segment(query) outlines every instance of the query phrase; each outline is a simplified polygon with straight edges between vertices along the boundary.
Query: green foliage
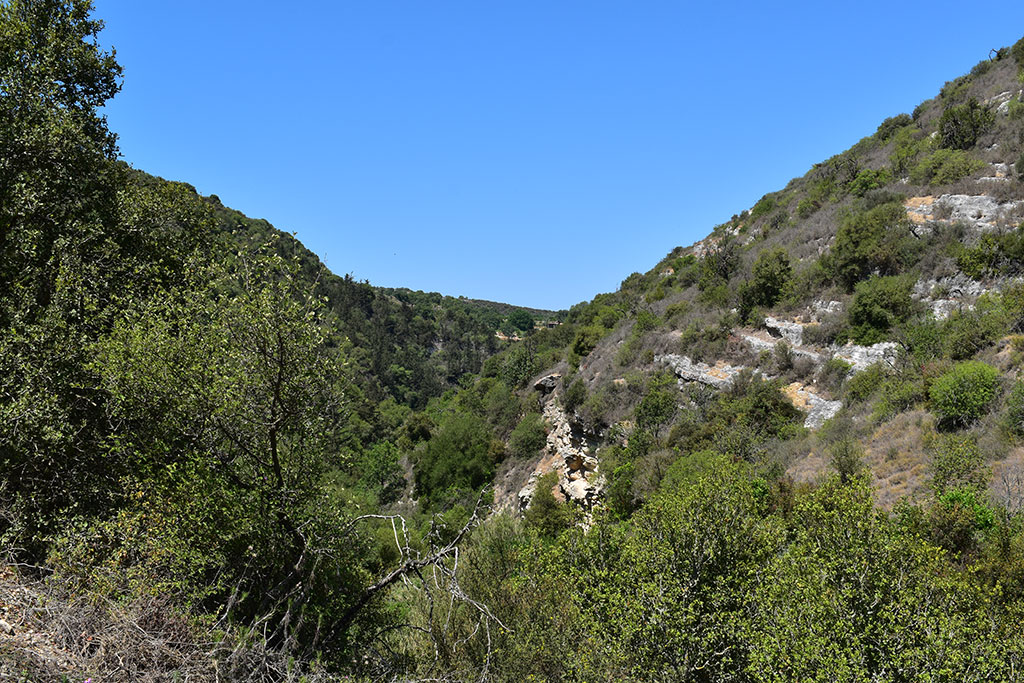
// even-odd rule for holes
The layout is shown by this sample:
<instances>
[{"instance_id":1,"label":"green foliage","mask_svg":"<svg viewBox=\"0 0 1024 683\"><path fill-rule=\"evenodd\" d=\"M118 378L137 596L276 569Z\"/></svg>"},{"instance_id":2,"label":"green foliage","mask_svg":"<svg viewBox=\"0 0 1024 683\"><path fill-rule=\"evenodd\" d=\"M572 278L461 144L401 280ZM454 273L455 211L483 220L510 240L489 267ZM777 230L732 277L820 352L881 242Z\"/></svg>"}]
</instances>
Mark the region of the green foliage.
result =
<instances>
[{"instance_id":1,"label":"green foliage","mask_svg":"<svg viewBox=\"0 0 1024 683\"><path fill-rule=\"evenodd\" d=\"M705 299L716 305L722 305L728 298L727 284L739 264L739 251L735 241L730 235L719 239L710 246L699 263L699 278L697 283L698 287L705 296Z\"/></svg>"},{"instance_id":2,"label":"green foliage","mask_svg":"<svg viewBox=\"0 0 1024 683\"><path fill-rule=\"evenodd\" d=\"M1018 64L1018 70L1019 74L1024 73L1024 38L1019 39L1021 40L1016 41L1010 49L1010 54Z\"/></svg>"},{"instance_id":3,"label":"green foliage","mask_svg":"<svg viewBox=\"0 0 1024 683\"><path fill-rule=\"evenodd\" d=\"M678 391L675 378L671 374L665 373L652 378L647 390L637 407L635 413L637 427L655 432L669 422L676 412Z\"/></svg>"},{"instance_id":4,"label":"green foliage","mask_svg":"<svg viewBox=\"0 0 1024 683\"><path fill-rule=\"evenodd\" d=\"M748 321L751 313L757 306L767 308L774 305L787 294L791 284L792 270L787 252L780 247L761 251L756 258L752 268L752 277L740 287L740 317Z\"/></svg>"},{"instance_id":5,"label":"green foliage","mask_svg":"<svg viewBox=\"0 0 1024 683\"><path fill-rule=\"evenodd\" d=\"M595 348L597 344L607 333L607 329L601 326L595 325L587 325L578 330L572 343L571 350L574 355L580 358L586 357Z\"/></svg>"},{"instance_id":6,"label":"green foliage","mask_svg":"<svg viewBox=\"0 0 1024 683\"><path fill-rule=\"evenodd\" d=\"M949 107L944 111L939 121L939 135L942 147L949 149L962 150L969 149L974 146L979 138L993 126L995 119L995 113L983 106L974 98L970 98L965 104Z\"/></svg>"},{"instance_id":7,"label":"green foliage","mask_svg":"<svg viewBox=\"0 0 1024 683\"><path fill-rule=\"evenodd\" d=\"M938 149L920 160L910 171L910 181L916 184L944 185L953 183L979 170L984 167L984 162L978 159L972 158L968 153L958 149L946 149Z\"/></svg>"},{"instance_id":8,"label":"green foliage","mask_svg":"<svg viewBox=\"0 0 1024 683\"><path fill-rule=\"evenodd\" d=\"M533 329L535 321L532 315L527 311L523 309L516 309L509 314L508 319L509 324L515 329L526 332Z\"/></svg>"},{"instance_id":9,"label":"green foliage","mask_svg":"<svg viewBox=\"0 0 1024 683\"><path fill-rule=\"evenodd\" d=\"M899 175L907 173L914 165L919 156L931 148L931 140L919 129L913 126L906 126L897 131L894 138L893 150L890 156L890 163L894 172Z\"/></svg>"},{"instance_id":10,"label":"green foliage","mask_svg":"<svg viewBox=\"0 0 1024 683\"><path fill-rule=\"evenodd\" d=\"M850 438L843 438L828 446L828 453L831 466L839 474L841 482L845 484L851 482L865 467L863 460L864 454L863 447L857 442Z\"/></svg>"},{"instance_id":11,"label":"green foliage","mask_svg":"<svg viewBox=\"0 0 1024 683\"><path fill-rule=\"evenodd\" d=\"M956 365L948 372L935 379L930 388L929 393L932 408L944 423L952 427L960 427L967 426L986 413L996 394L998 386L998 371L990 365L977 361L966 361Z\"/></svg>"},{"instance_id":12,"label":"green foliage","mask_svg":"<svg viewBox=\"0 0 1024 683\"><path fill-rule=\"evenodd\" d=\"M891 183L893 179L891 172L886 169L881 169L875 170L869 169L865 169L860 171L856 177L851 182L849 186L850 193L858 197L864 197L869 191L882 188Z\"/></svg>"},{"instance_id":13,"label":"green foliage","mask_svg":"<svg viewBox=\"0 0 1024 683\"><path fill-rule=\"evenodd\" d=\"M570 510L564 502L558 502L553 493L553 489L558 485L558 475L555 471L538 478L531 502L524 515L528 526L536 529L539 534L545 537L551 538L556 536L570 526L572 522L572 515Z\"/></svg>"},{"instance_id":14,"label":"green foliage","mask_svg":"<svg viewBox=\"0 0 1024 683\"><path fill-rule=\"evenodd\" d=\"M463 497L468 493L487 484L493 476L495 463L501 454L500 443L495 443L491 431L483 420L467 413L455 413L445 417L417 457L415 473L416 491L428 506L434 506Z\"/></svg>"},{"instance_id":15,"label":"green foliage","mask_svg":"<svg viewBox=\"0 0 1024 683\"><path fill-rule=\"evenodd\" d=\"M577 378L569 382L564 391L562 398L563 407L567 412L571 413L586 401L587 397L586 387L581 379Z\"/></svg>"},{"instance_id":16,"label":"green foliage","mask_svg":"<svg viewBox=\"0 0 1024 683\"><path fill-rule=\"evenodd\" d=\"M862 402L872 397L881 387L888 374L887 367L883 364L877 363L860 372L855 374L847 380L845 397L851 403Z\"/></svg>"},{"instance_id":17,"label":"green foliage","mask_svg":"<svg viewBox=\"0 0 1024 683\"><path fill-rule=\"evenodd\" d=\"M956 360L968 359L994 341L1010 331L1013 326L1014 314L1003 297L991 294L985 294L977 300L974 309L954 312L942 325L941 336L943 349L946 355Z\"/></svg>"},{"instance_id":18,"label":"green foliage","mask_svg":"<svg viewBox=\"0 0 1024 683\"><path fill-rule=\"evenodd\" d=\"M913 121L912 117L904 112L895 116L887 118L877 128L875 135L878 139L884 142L887 141L895 135L898 130L907 126L912 125Z\"/></svg>"},{"instance_id":19,"label":"green foliage","mask_svg":"<svg viewBox=\"0 0 1024 683\"><path fill-rule=\"evenodd\" d=\"M536 413L527 413L512 432L509 441L509 450L514 456L523 458L532 457L541 451L546 445L547 432L545 427L545 423L541 415Z\"/></svg>"},{"instance_id":20,"label":"green foliage","mask_svg":"<svg viewBox=\"0 0 1024 683\"><path fill-rule=\"evenodd\" d=\"M1024 382L1016 381L1013 386L1006 401L1006 412L1005 416L1006 426L1011 433L1019 437L1024 435Z\"/></svg>"},{"instance_id":21,"label":"green foliage","mask_svg":"<svg viewBox=\"0 0 1024 683\"><path fill-rule=\"evenodd\" d=\"M750 220L756 221L770 213L777 207L777 202L775 196L771 195L765 195L753 206L750 212Z\"/></svg>"},{"instance_id":22,"label":"green foliage","mask_svg":"<svg viewBox=\"0 0 1024 683\"><path fill-rule=\"evenodd\" d=\"M876 277L857 283L853 301L849 307L850 335L857 343L868 345L884 341L892 328L908 319L918 311L918 306L910 296L916 279L910 275L902 276Z\"/></svg>"},{"instance_id":23,"label":"green foliage","mask_svg":"<svg viewBox=\"0 0 1024 683\"><path fill-rule=\"evenodd\" d=\"M1016 275L1024 271L1024 230L1019 227L1013 230L996 234L990 233L983 234L974 246L961 246L956 255L958 267L971 278L978 280L990 275Z\"/></svg>"},{"instance_id":24,"label":"green foliage","mask_svg":"<svg viewBox=\"0 0 1024 683\"><path fill-rule=\"evenodd\" d=\"M890 202L860 213L849 215L841 222L834 244L822 263L825 269L833 279L852 291L855 284L876 271L883 276L899 274L907 264L914 261L920 243L911 234L911 225L901 202Z\"/></svg>"},{"instance_id":25,"label":"green foliage","mask_svg":"<svg viewBox=\"0 0 1024 683\"><path fill-rule=\"evenodd\" d=\"M984 458L974 436L948 435L939 438L933 447L931 460L932 486L937 496L941 496L952 490L969 490L981 492L986 488L989 473L984 463Z\"/></svg>"}]
</instances>

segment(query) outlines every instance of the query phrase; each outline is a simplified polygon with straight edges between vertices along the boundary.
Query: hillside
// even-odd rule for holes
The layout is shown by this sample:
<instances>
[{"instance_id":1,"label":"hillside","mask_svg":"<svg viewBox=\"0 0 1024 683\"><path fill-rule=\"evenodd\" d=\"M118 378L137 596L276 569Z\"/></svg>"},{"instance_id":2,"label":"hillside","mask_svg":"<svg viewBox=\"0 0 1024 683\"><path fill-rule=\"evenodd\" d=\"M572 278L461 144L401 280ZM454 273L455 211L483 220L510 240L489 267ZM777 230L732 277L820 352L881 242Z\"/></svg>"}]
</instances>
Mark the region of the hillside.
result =
<instances>
[{"instance_id":1,"label":"hillside","mask_svg":"<svg viewBox=\"0 0 1024 683\"><path fill-rule=\"evenodd\" d=\"M882 123L876 132L732 217L694 245L675 248L646 274L632 273L617 291L571 309L572 343L561 352L565 362L544 371L562 373L561 400L572 404L575 426L605 442L606 471L625 466L646 470L670 448L686 452L717 443L694 427L704 419L692 407L693 393L729 389L749 373L775 381L789 401L804 414L803 431L782 438L745 435L727 447L763 469L799 482L814 482L830 469L830 449L851 439L863 446L857 464L870 470L878 501L888 507L906 497L929 496L935 438L954 435L977 444L988 472L990 493L1015 509L1022 503L1019 485L1024 461L1003 408L1016 376L1020 326L1016 284L1024 269L1017 248L1024 211L1024 189L1016 167L1024 147L1024 116L1017 62L1006 48L947 85L937 97ZM948 429L957 419L934 411L931 386L955 365L975 358L999 370L999 388L983 413ZM610 437L633 430L652 387L667 373L674 377L687 400L658 416L652 455L625 456ZM632 507L656 487L632 484Z\"/></svg>"},{"instance_id":2,"label":"hillside","mask_svg":"<svg viewBox=\"0 0 1024 683\"><path fill-rule=\"evenodd\" d=\"M1024 445L1024 231L1024 40L991 56L916 110L885 120L874 133L653 266L564 314L360 283L330 274L297 240L193 190L126 167L99 108L120 89L120 65L100 45L90 2L0 2L0 564L0 677L22 680L318 680L1017 681L1024 669ZM501 330L519 332L515 343L498 343Z\"/></svg>"}]
</instances>

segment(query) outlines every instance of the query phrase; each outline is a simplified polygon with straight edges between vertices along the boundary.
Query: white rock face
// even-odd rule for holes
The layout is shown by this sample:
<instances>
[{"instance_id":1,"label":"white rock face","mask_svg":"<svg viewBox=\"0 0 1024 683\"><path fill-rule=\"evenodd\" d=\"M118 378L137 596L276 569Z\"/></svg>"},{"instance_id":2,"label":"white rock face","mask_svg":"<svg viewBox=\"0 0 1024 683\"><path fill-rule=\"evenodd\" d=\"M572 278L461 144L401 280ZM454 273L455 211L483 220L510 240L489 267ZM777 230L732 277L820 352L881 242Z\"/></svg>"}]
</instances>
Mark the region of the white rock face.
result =
<instances>
[{"instance_id":1,"label":"white rock face","mask_svg":"<svg viewBox=\"0 0 1024 683\"><path fill-rule=\"evenodd\" d=\"M947 222L964 222L983 232L994 229L1000 224L1009 224L1020 218L1021 208L1021 202L1017 201L1001 203L992 197L985 195L971 195L945 194L935 200L933 210L948 214Z\"/></svg>"},{"instance_id":2,"label":"white rock face","mask_svg":"<svg viewBox=\"0 0 1024 683\"><path fill-rule=\"evenodd\" d=\"M655 355L655 362L664 363L670 366L681 382L696 381L718 389L727 389L731 387L736 376L746 368L742 366L733 366L720 362L713 366L700 362L693 361L689 357L675 354Z\"/></svg>"},{"instance_id":3,"label":"white rock face","mask_svg":"<svg viewBox=\"0 0 1024 683\"><path fill-rule=\"evenodd\" d=\"M817 300L813 302L811 309L814 315L819 318L824 315L838 313L842 311L842 303L838 301L833 301Z\"/></svg>"},{"instance_id":4,"label":"white rock face","mask_svg":"<svg viewBox=\"0 0 1024 683\"><path fill-rule=\"evenodd\" d=\"M835 416L842 407L842 401L829 401L819 396L811 387L796 382L785 387L783 391L797 408L808 413L803 426L809 429L818 429L829 419Z\"/></svg>"},{"instance_id":5,"label":"white rock face","mask_svg":"<svg viewBox=\"0 0 1024 683\"><path fill-rule=\"evenodd\" d=\"M525 485L518 493L520 510L524 510L529 506L535 492L538 479L551 471L559 473L559 491L564 498L571 500L589 510L599 499L603 491L604 479L598 472L598 462L583 438L574 433L568 417L555 400L549 400L545 406L543 414L551 429L548 434L545 454Z\"/></svg>"},{"instance_id":6,"label":"white rock face","mask_svg":"<svg viewBox=\"0 0 1024 683\"><path fill-rule=\"evenodd\" d=\"M921 280L916 283L912 291L912 297L923 302L929 306L936 319L941 320L947 319L952 312L960 310L972 310L977 298L991 290L960 271L956 275L939 279ZM937 298L933 298L933 293L937 290L942 293Z\"/></svg>"},{"instance_id":7,"label":"white rock face","mask_svg":"<svg viewBox=\"0 0 1024 683\"><path fill-rule=\"evenodd\" d=\"M896 357L897 347L896 342L883 342L870 346L863 346L849 343L841 347L834 347L834 356L852 365L853 372L862 371L878 362L893 363Z\"/></svg>"},{"instance_id":8,"label":"white rock face","mask_svg":"<svg viewBox=\"0 0 1024 683\"><path fill-rule=\"evenodd\" d=\"M803 325L796 322L783 321L770 317L765 317L765 324L770 333L774 336L779 336L787 341L793 346L802 346Z\"/></svg>"}]
</instances>

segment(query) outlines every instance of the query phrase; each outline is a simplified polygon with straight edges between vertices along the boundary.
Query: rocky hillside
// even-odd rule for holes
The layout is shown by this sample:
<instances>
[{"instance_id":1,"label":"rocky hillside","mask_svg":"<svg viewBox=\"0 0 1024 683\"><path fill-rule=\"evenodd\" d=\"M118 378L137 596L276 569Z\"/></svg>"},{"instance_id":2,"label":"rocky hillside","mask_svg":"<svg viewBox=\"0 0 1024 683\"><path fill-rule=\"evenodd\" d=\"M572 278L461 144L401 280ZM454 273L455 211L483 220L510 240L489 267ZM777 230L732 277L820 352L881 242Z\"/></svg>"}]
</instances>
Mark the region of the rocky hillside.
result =
<instances>
[{"instance_id":1,"label":"rocky hillside","mask_svg":"<svg viewBox=\"0 0 1024 683\"><path fill-rule=\"evenodd\" d=\"M552 430L587 433L601 470L628 490L629 507L636 506L653 487L649 479L681 453L728 442L723 435L701 435L694 425L709 417L702 406L709 396L742 393L752 380L769 382L800 413L799 428L783 434L740 436L729 448L767 472L798 482L816 481L836 467L836 443L856 443L856 466L870 469L879 501L889 507L902 498L927 496L932 487L936 443L947 437L967 439L979 448L991 494L1016 507L1023 502L1024 449L1018 446L1019 422L1013 411L1018 362L1024 341L1018 289L1024 269L1024 153L1024 95L1021 78L1021 46L996 52L908 114L893 116L851 148L819 164L712 230L708 237L688 247L676 247L649 272L629 275L619 290L574 307L567 318L573 329L558 363L542 369L538 375L563 374L554 398L568 408L570 428L554 416ZM937 403L935 384L971 359L995 368L999 379L983 409L962 420L942 412ZM527 498L537 474L551 468L562 473L558 494L573 498L559 443L550 443L520 495ZM661 396L668 375L675 389L656 425L643 429L645 402ZM643 430L643 448L631 445ZM558 408L545 407L545 415L558 416Z\"/></svg>"}]
</instances>

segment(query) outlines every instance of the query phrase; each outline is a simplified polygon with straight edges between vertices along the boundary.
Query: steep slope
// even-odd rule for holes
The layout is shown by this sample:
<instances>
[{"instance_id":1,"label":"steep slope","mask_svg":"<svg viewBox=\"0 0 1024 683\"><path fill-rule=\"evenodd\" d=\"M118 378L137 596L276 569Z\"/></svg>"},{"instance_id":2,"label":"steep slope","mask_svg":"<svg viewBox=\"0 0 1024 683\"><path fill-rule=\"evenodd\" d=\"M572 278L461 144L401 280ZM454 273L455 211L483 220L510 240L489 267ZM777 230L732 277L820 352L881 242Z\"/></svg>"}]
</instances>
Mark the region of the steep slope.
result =
<instances>
[{"instance_id":1,"label":"steep slope","mask_svg":"<svg viewBox=\"0 0 1024 683\"><path fill-rule=\"evenodd\" d=\"M692 246L675 248L649 272L631 274L617 291L572 308L567 319L572 340L560 353L566 364L535 369L565 373L557 397L571 409L576 426L602 439L602 469L621 470L630 509L652 491L674 453L713 448L756 463L762 470L799 481L815 481L836 464L836 444L857 444L856 462L844 467L869 467L881 503L891 505L904 496L927 496L933 483L937 443L956 438L973 443L990 472L990 492L1018 507L1024 499L1019 485L1024 453L1017 445L1017 426L1001 407L1015 381L1022 316L1016 284L1024 272L1024 185L1018 165L1024 167L1024 104L1020 79L1022 45L982 60L970 73L946 84L937 97L881 123L876 132L737 214ZM999 370L998 394L979 415L953 429L948 415L938 412L931 387L955 364L971 359L986 362ZM798 428L751 425L747 415L717 416L707 410L711 395L744 397L752 374L770 381L800 413ZM666 375L679 384L673 400L663 394ZM715 435L699 427L710 419L720 419ZM659 399L662 413L645 418Z\"/></svg>"}]
</instances>

